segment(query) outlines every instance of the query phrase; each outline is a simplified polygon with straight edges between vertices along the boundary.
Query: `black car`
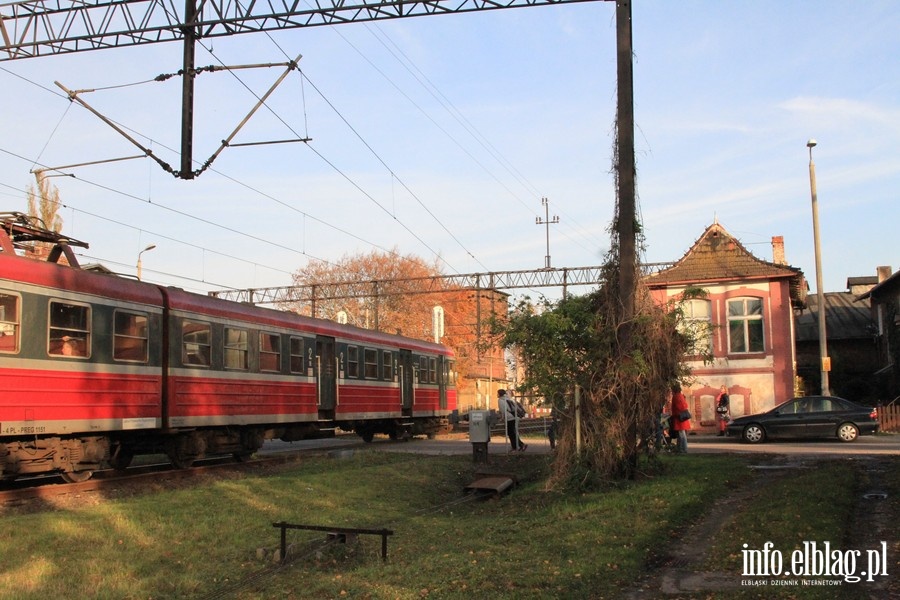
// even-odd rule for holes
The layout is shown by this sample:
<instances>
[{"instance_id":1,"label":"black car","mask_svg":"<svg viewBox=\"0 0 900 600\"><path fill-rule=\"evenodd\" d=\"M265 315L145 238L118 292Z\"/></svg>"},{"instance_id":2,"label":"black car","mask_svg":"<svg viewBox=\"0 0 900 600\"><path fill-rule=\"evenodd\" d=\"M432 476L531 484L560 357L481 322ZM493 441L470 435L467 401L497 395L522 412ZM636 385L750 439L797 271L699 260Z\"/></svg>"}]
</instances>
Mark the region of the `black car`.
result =
<instances>
[{"instance_id":1,"label":"black car","mask_svg":"<svg viewBox=\"0 0 900 600\"><path fill-rule=\"evenodd\" d=\"M862 406L839 397L819 396L806 396L792 399L777 406L768 412L736 418L727 425L728 435L741 436L742 440L748 443L758 443L770 438L800 438L811 437L818 438L837 437L840 441L849 442L853 441L860 435L873 434L878 430L877 412L875 408Z\"/></svg>"}]
</instances>

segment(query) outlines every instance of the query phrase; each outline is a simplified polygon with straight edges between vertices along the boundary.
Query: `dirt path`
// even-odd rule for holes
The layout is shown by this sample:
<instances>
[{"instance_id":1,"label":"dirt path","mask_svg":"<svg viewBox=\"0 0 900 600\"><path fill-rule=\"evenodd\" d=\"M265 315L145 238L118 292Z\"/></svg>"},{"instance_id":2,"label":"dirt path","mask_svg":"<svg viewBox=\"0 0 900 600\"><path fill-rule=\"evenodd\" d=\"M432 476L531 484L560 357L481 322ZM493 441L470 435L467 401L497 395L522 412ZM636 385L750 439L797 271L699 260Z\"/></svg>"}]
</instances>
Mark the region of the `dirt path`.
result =
<instances>
[{"instance_id":1,"label":"dirt path","mask_svg":"<svg viewBox=\"0 0 900 600\"><path fill-rule=\"evenodd\" d=\"M641 600L663 596L706 597L719 591L726 598L728 591L742 589L740 573L702 571L714 539L720 536L745 504L765 494L771 484L793 474L799 469L811 468L819 461L832 459L790 456L770 457L766 464L761 464L754 468L754 477L722 499L700 520L690 525L685 531L680 542L674 544L659 558L649 574L621 596L627 600ZM889 502L882 476L895 464L882 457L866 457L853 460L860 470L861 489L854 512L854 521L847 529L852 533L843 549L859 549L864 551L880 547L882 541L887 540L889 559L893 562L888 567L890 576L865 587L871 598L900 598L900 578L897 573L900 544L897 539L898 502Z\"/></svg>"}]
</instances>

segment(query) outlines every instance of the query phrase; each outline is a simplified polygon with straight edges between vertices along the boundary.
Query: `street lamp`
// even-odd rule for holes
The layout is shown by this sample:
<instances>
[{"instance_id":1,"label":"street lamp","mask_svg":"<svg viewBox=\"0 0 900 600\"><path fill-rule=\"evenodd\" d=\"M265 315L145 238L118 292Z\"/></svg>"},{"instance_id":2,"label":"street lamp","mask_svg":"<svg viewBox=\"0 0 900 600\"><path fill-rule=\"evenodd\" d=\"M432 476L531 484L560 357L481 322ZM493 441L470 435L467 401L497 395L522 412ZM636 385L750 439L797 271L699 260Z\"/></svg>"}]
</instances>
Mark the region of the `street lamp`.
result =
<instances>
[{"instance_id":1,"label":"street lamp","mask_svg":"<svg viewBox=\"0 0 900 600\"><path fill-rule=\"evenodd\" d=\"M139 252L137 260L137 280L140 281L142 274L142 264L141 255L145 252L150 251L156 248L156 244L150 244L141 251Z\"/></svg>"},{"instance_id":2,"label":"street lamp","mask_svg":"<svg viewBox=\"0 0 900 600\"><path fill-rule=\"evenodd\" d=\"M825 396L830 395L829 382L830 360L827 353L826 324L826 310L823 285L818 214L817 194L815 170L812 154L812 148L818 144L815 139L809 139L807 143L810 158L809 167L814 238L818 316L818 332L820 352L821 384L821 394Z\"/></svg>"}]
</instances>

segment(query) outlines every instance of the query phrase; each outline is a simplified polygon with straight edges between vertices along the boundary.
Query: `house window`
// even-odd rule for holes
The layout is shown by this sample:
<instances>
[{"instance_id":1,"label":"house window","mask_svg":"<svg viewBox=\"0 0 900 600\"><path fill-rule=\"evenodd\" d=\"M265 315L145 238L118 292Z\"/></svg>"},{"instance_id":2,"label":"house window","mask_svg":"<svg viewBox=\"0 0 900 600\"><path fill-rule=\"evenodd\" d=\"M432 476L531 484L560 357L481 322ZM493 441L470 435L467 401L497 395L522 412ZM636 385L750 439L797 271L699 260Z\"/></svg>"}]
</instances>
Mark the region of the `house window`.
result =
<instances>
[{"instance_id":1,"label":"house window","mask_svg":"<svg viewBox=\"0 0 900 600\"><path fill-rule=\"evenodd\" d=\"M348 346L347 376L357 378L359 377L359 348L355 346Z\"/></svg>"},{"instance_id":2,"label":"house window","mask_svg":"<svg viewBox=\"0 0 900 600\"><path fill-rule=\"evenodd\" d=\"M59 356L88 357L90 353L90 310L89 306L50 301L49 354Z\"/></svg>"},{"instance_id":3,"label":"house window","mask_svg":"<svg viewBox=\"0 0 900 600\"><path fill-rule=\"evenodd\" d=\"M689 299L682 302L683 320L679 325L679 330L691 340L691 344L688 350L689 355L707 355L711 353L712 347L711 302L703 299Z\"/></svg>"},{"instance_id":4,"label":"house window","mask_svg":"<svg viewBox=\"0 0 900 600\"><path fill-rule=\"evenodd\" d=\"M729 353L755 353L764 352L764 346L762 304L762 300L758 298L740 298L728 300Z\"/></svg>"},{"instance_id":5,"label":"house window","mask_svg":"<svg viewBox=\"0 0 900 600\"><path fill-rule=\"evenodd\" d=\"M19 325L19 297L11 294L3 293L0 296L0 352L17 352L19 347L19 334L20 330Z\"/></svg>"},{"instance_id":6,"label":"house window","mask_svg":"<svg viewBox=\"0 0 900 600\"><path fill-rule=\"evenodd\" d=\"M261 371L279 372L281 368L280 336L277 334L259 332L259 350L260 354L259 359Z\"/></svg>"},{"instance_id":7,"label":"house window","mask_svg":"<svg viewBox=\"0 0 900 600\"><path fill-rule=\"evenodd\" d=\"M229 369L237 369L244 370L248 369L248 331L244 329L230 328L225 327L225 367Z\"/></svg>"},{"instance_id":8,"label":"house window","mask_svg":"<svg viewBox=\"0 0 900 600\"><path fill-rule=\"evenodd\" d=\"M210 366L211 348L210 342L211 338L210 328L209 324L186 321L182 325L183 349L182 363L186 365L197 366Z\"/></svg>"},{"instance_id":9,"label":"house window","mask_svg":"<svg viewBox=\"0 0 900 600\"><path fill-rule=\"evenodd\" d=\"M114 316L113 356L115 360L141 362L147 362L148 358L149 333L147 315L127 312L116 310Z\"/></svg>"},{"instance_id":10,"label":"house window","mask_svg":"<svg viewBox=\"0 0 900 600\"><path fill-rule=\"evenodd\" d=\"M290 369L292 373L304 373L304 343L302 338L292 336L290 339Z\"/></svg>"},{"instance_id":11,"label":"house window","mask_svg":"<svg viewBox=\"0 0 900 600\"><path fill-rule=\"evenodd\" d=\"M378 375L377 351L373 349L364 349L365 371L365 378L377 379Z\"/></svg>"}]
</instances>

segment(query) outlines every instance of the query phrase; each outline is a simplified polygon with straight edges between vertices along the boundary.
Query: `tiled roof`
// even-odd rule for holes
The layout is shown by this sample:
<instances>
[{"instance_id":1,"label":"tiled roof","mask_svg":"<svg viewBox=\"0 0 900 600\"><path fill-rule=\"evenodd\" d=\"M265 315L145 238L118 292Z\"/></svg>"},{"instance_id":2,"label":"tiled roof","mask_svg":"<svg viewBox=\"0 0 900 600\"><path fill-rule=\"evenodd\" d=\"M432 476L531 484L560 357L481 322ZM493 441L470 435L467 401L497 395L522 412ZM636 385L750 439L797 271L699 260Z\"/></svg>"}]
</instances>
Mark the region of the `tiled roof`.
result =
<instances>
[{"instance_id":1,"label":"tiled roof","mask_svg":"<svg viewBox=\"0 0 900 600\"><path fill-rule=\"evenodd\" d=\"M671 267L649 276L644 280L650 288L679 284L702 284L708 282L730 281L752 279L768 279L791 278L791 298L795 305L801 306L805 303L806 286L802 271L798 268L777 264L759 259L751 253L719 224L711 224L684 256Z\"/></svg>"}]
</instances>

